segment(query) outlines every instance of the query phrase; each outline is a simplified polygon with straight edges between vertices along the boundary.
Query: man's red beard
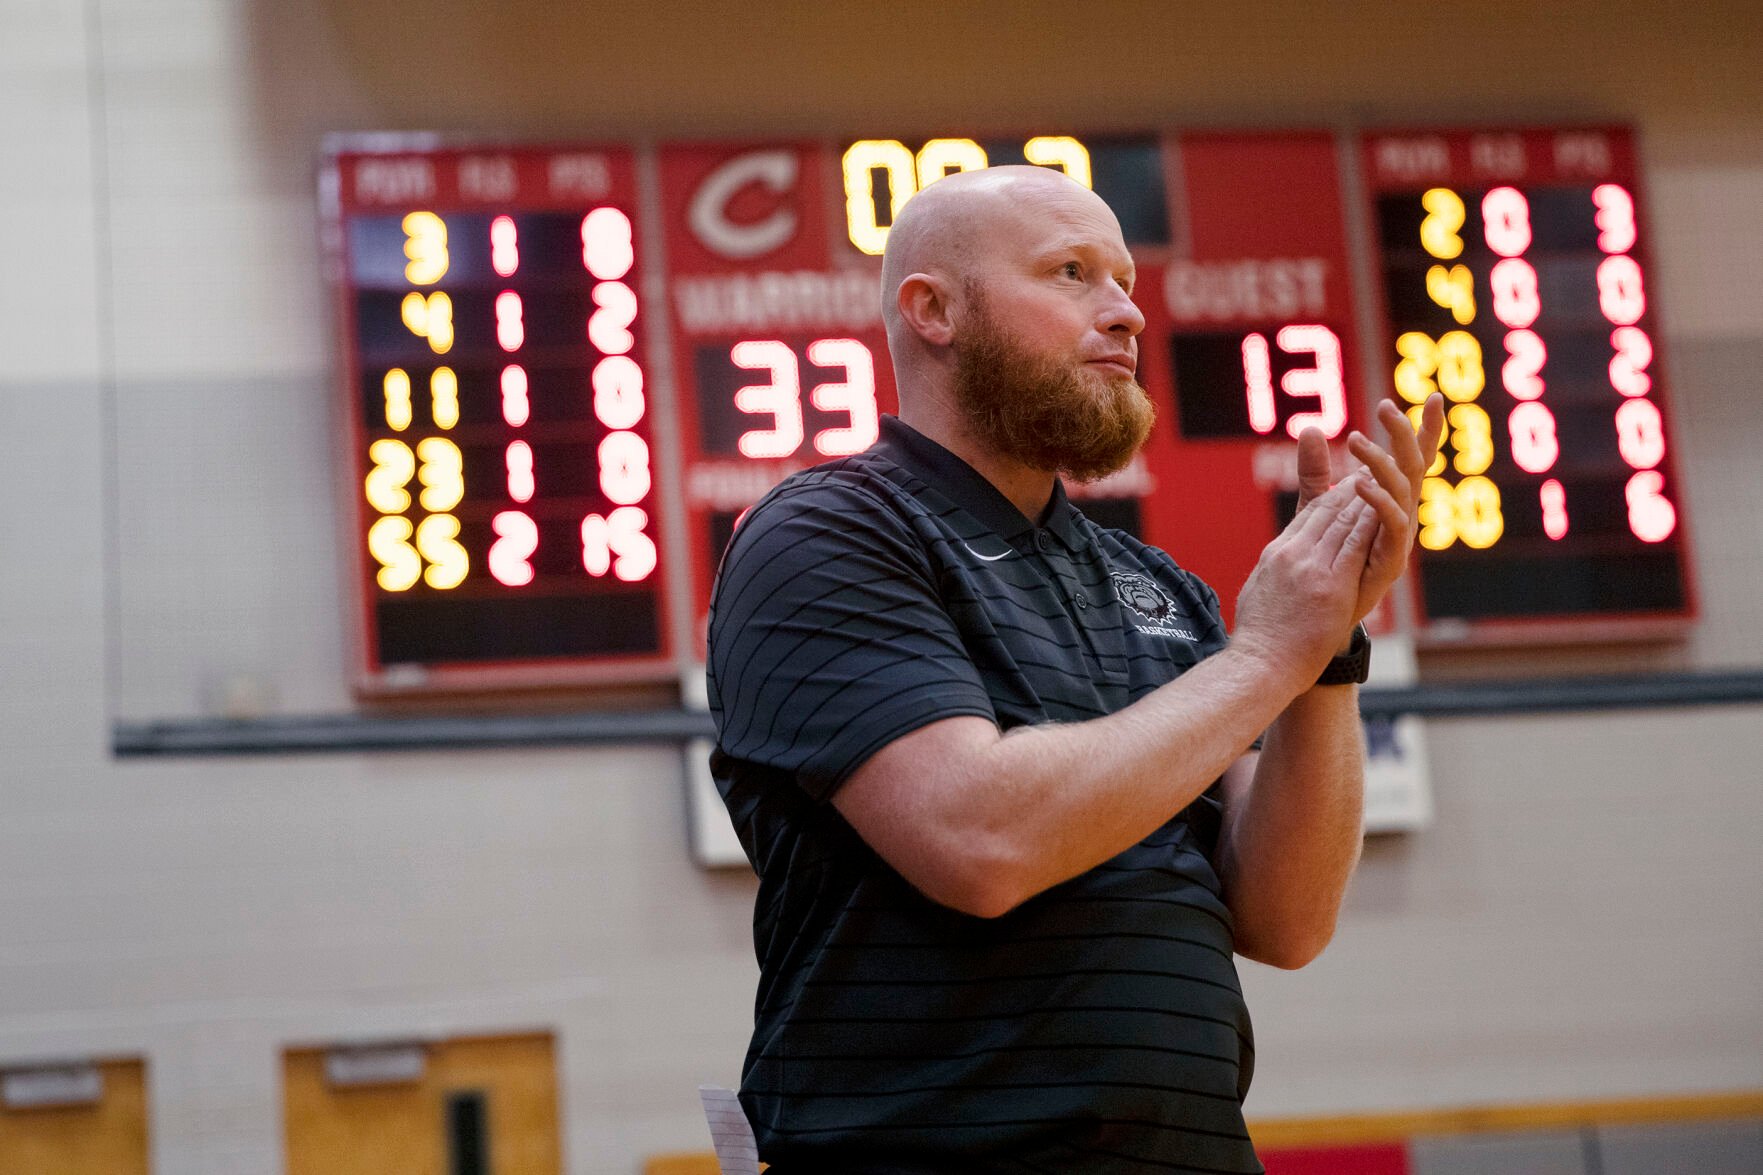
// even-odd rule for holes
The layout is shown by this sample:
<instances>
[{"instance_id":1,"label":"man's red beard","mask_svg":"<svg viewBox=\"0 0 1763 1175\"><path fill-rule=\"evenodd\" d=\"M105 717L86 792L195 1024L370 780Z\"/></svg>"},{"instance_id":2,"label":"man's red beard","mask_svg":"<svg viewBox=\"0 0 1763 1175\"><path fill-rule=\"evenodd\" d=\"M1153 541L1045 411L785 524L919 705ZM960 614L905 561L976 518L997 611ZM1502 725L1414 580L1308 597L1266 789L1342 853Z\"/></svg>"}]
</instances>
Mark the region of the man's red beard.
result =
<instances>
[{"instance_id":1,"label":"man's red beard","mask_svg":"<svg viewBox=\"0 0 1763 1175\"><path fill-rule=\"evenodd\" d=\"M966 291L975 315L955 344L955 394L972 435L997 453L1034 469L1065 475L1078 482L1093 481L1124 468L1146 440L1155 421L1154 405L1133 376L1108 376L1033 353L995 324L977 287L969 286Z\"/></svg>"}]
</instances>

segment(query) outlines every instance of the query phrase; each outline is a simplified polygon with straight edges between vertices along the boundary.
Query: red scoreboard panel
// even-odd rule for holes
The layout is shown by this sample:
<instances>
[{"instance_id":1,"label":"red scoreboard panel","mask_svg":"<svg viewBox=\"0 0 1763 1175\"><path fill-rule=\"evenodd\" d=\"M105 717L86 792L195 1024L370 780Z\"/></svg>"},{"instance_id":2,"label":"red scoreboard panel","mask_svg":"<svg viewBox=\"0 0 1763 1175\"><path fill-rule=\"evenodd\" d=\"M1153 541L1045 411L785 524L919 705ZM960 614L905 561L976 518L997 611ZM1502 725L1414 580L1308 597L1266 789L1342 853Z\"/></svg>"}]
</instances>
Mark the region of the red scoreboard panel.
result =
<instances>
[{"instance_id":1,"label":"red scoreboard panel","mask_svg":"<svg viewBox=\"0 0 1763 1175\"><path fill-rule=\"evenodd\" d=\"M740 516L786 475L839 456L861 452L877 439L880 413L898 410L881 315L878 266L843 242L842 215L835 222L836 161L822 144L797 144L661 147L659 162L666 244L669 324L681 441L694 640L702 656L709 596L720 557Z\"/></svg>"},{"instance_id":2,"label":"red scoreboard panel","mask_svg":"<svg viewBox=\"0 0 1763 1175\"><path fill-rule=\"evenodd\" d=\"M572 147L556 150L446 149L427 144L389 143L386 149L339 150L328 161L323 188L345 350L344 407L349 433L360 609L359 686L366 691L580 682L673 674L644 348L638 196L633 153L622 147Z\"/></svg>"},{"instance_id":3,"label":"red scoreboard panel","mask_svg":"<svg viewBox=\"0 0 1763 1175\"><path fill-rule=\"evenodd\" d=\"M1593 639L1674 631L1694 615L1690 566L1657 325L1637 163L1629 132L1601 128L1509 131L1393 132L1368 136L1363 145L1386 316L1387 394L1408 408L1440 389L1449 402L1445 448L1424 484L1417 564L1422 635L1441 642Z\"/></svg>"},{"instance_id":4,"label":"red scoreboard panel","mask_svg":"<svg viewBox=\"0 0 1763 1175\"><path fill-rule=\"evenodd\" d=\"M1362 402L1336 144L1327 134L1294 135L875 139L771 145L667 146L660 151L673 360L682 427L692 595L699 643L716 564L740 514L790 471L865 448L876 436L877 413L895 411L896 396L880 318L879 260L893 216L918 189L953 171L1023 161L1057 167L1102 195L1116 212L1139 269L1138 300L1149 322L1141 343L1141 378L1158 409L1158 426L1142 455L1122 474L1072 492L1098 521L1131 529L1218 585L1227 603L1291 508L1297 431L1313 422L1335 439L1359 422Z\"/></svg>"}]
</instances>

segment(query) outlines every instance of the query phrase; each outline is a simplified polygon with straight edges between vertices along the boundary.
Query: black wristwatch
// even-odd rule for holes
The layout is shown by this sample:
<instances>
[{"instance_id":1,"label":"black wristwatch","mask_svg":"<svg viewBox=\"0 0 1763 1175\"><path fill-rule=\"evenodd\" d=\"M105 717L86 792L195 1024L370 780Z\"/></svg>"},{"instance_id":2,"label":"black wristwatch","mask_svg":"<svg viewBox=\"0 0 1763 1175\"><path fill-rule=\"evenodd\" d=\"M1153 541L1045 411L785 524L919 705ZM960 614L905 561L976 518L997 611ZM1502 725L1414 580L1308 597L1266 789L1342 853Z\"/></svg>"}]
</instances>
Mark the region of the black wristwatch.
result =
<instances>
[{"instance_id":1,"label":"black wristwatch","mask_svg":"<svg viewBox=\"0 0 1763 1175\"><path fill-rule=\"evenodd\" d=\"M1371 645L1363 624L1355 625L1347 651L1332 658L1317 680L1316 685L1362 684L1368 679Z\"/></svg>"}]
</instances>

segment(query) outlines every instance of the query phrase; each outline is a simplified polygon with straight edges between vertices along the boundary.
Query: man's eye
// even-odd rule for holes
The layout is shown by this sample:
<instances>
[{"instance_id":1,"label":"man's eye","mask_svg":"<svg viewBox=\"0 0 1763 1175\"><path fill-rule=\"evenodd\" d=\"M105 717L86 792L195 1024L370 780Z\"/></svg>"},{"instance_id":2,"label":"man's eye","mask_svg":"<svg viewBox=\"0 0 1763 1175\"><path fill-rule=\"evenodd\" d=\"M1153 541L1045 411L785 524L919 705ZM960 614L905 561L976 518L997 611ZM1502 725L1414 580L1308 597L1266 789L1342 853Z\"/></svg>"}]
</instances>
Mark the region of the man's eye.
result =
<instances>
[{"instance_id":1,"label":"man's eye","mask_svg":"<svg viewBox=\"0 0 1763 1175\"><path fill-rule=\"evenodd\" d=\"M1079 262L1071 261L1064 263L1061 268L1061 275L1075 280L1082 278L1082 268Z\"/></svg>"}]
</instances>

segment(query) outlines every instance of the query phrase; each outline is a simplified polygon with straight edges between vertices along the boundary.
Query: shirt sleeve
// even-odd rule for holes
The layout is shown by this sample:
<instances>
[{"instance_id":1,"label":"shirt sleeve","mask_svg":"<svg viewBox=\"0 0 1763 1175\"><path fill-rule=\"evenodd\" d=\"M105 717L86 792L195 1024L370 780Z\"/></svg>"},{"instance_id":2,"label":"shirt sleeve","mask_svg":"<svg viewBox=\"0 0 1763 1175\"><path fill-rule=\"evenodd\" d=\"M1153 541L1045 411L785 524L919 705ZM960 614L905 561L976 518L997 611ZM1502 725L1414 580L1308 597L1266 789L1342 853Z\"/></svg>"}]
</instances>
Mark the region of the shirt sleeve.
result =
<instances>
[{"instance_id":1,"label":"shirt sleeve","mask_svg":"<svg viewBox=\"0 0 1763 1175\"><path fill-rule=\"evenodd\" d=\"M710 701L722 754L788 773L815 800L828 800L852 773L884 745L933 721L966 714L997 721L990 699L940 596L927 551L905 518L870 491L830 475L786 484L754 508L737 529L718 576L708 633Z\"/></svg>"}]
</instances>

